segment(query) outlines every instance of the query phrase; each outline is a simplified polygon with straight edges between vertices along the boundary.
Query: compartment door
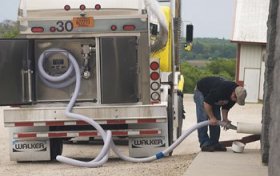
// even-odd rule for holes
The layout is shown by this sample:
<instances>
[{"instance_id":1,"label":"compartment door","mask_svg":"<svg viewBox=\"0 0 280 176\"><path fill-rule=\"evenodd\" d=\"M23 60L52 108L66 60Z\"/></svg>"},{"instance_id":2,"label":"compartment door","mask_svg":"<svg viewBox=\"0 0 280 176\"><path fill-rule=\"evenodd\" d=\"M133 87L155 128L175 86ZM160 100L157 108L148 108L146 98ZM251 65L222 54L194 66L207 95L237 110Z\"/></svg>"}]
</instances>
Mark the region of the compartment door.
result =
<instances>
[{"instance_id":1,"label":"compartment door","mask_svg":"<svg viewBox=\"0 0 280 176\"><path fill-rule=\"evenodd\" d=\"M137 37L105 37L101 39L100 43L101 49L101 98L103 104L122 103L134 103L138 102L138 77L137 70L138 66L137 53Z\"/></svg>"},{"instance_id":2,"label":"compartment door","mask_svg":"<svg viewBox=\"0 0 280 176\"><path fill-rule=\"evenodd\" d=\"M32 49L32 45L31 41L27 40L11 40L9 39L5 40L1 39L0 42L0 79L1 83L0 90L0 106L7 105L18 105L31 103L33 98L32 93L32 66L33 60Z\"/></svg>"}]
</instances>

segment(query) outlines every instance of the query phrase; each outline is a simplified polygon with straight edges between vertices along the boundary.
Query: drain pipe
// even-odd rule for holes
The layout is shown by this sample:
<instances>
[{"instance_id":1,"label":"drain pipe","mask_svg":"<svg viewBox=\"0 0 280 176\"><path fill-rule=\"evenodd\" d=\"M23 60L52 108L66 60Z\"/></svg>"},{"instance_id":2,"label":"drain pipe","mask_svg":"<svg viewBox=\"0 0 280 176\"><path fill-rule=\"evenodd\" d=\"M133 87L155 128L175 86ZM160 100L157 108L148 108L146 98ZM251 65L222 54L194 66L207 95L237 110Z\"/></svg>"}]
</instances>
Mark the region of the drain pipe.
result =
<instances>
[{"instance_id":1,"label":"drain pipe","mask_svg":"<svg viewBox=\"0 0 280 176\"><path fill-rule=\"evenodd\" d=\"M75 118L73 119L84 121L94 127L98 132L101 136L104 142L104 145L100 153L94 160L87 162L80 161L62 156L57 156L56 159L61 162L75 166L88 167L98 167L103 165L108 159L110 148L115 152L117 156L124 160L132 162L149 162L154 160L164 158L162 157L167 156L172 151L187 137L194 131L199 128L209 125L209 121L205 121L197 124L192 127L186 131L169 147L163 151L158 153L155 155L145 158L134 158L123 155L117 148L112 139L112 134L110 130L106 131L97 123L93 120L88 117L78 114L73 113L71 112L74 106L76 100L78 96L80 90L81 80L81 75L79 66L74 56L64 49L54 48L55 49L50 49L43 52L39 58L38 66L39 72L43 78L50 82L60 82L73 74L69 71L58 77L51 76L46 73L42 65L44 60L49 53L59 53L63 54L68 57L71 64L70 68L74 67L73 68L76 78L76 84L74 92L66 109L65 114L68 117ZM225 125L221 122L218 124L222 126Z\"/></svg>"},{"instance_id":2,"label":"drain pipe","mask_svg":"<svg viewBox=\"0 0 280 176\"><path fill-rule=\"evenodd\" d=\"M244 150L246 143L253 142L260 139L261 131L261 124L247 123L242 122L238 122L237 125L237 133L241 133L252 134L252 136L248 136L247 138L242 138L242 140L238 141L233 141L232 144L232 151L238 153L242 153Z\"/></svg>"},{"instance_id":3,"label":"drain pipe","mask_svg":"<svg viewBox=\"0 0 280 176\"><path fill-rule=\"evenodd\" d=\"M246 144L249 143L257 141L261 139L261 131L262 127L261 124L254 123L250 123L239 122L238 121L236 126L231 124L228 125L230 126L224 126L228 129L236 130L237 133L251 134L248 136L244 137L241 139L232 140L224 141L219 142L225 146L225 147L229 147L231 146L233 151L239 153L243 152L244 149Z\"/></svg>"},{"instance_id":4,"label":"drain pipe","mask_svg":"<svg viewBox=\"0 0 280 176\"><path fill-rule=\"evenodd\" d=\"M252 134L259 135L261 134L261 130L262 128L261 124L251 123L238 122L237 125L237 133L241 133Z\"/></svg>"}]
</instances>

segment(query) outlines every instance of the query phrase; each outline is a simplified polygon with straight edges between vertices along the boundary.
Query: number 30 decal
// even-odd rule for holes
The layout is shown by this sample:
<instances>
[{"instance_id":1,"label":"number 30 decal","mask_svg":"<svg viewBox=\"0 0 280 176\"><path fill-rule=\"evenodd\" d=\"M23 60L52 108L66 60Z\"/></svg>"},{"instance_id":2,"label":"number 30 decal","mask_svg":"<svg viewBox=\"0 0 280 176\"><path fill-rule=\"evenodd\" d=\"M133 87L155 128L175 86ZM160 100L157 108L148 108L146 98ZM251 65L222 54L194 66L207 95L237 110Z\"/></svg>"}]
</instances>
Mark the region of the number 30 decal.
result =
<instances>
[{"instance_id":1,"label":"number 30 decal","mask_svg":"<svg viewBox=\"0 0 280 176\"><path fill-rule=\"evenodd\" d=\"M57 21L57 22L56 26L57 24L56 29L58 32L63 32L65 29L68 33L69 32L73 31L73 25L72 21L69 20L64 23L63 21Z\"/></svg>"}]
</instances>

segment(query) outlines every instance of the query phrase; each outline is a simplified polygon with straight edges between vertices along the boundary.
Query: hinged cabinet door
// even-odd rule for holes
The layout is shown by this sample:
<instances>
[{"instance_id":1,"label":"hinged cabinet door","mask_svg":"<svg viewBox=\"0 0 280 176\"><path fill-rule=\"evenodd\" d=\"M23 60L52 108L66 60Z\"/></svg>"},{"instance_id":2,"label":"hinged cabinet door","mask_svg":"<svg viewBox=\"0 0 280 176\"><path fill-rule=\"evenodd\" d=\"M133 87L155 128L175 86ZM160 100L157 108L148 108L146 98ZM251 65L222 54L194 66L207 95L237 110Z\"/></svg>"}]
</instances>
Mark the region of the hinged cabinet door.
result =
<instances>
[{"instance_id":1,"label":"hinged cabinet door","mask_svg":"<svg viewBox=\"0 0 280 176\"><path fill-rule=\"evenodd\" d=\"M32 50L33 45L31 41L27 40L18 40L2 39L0 42L0 82L1 80L0 89L0 106L7 105L16 105L27 104L32 103L33 99L32 82L33 84L33 48Z\"/></svg>"},{"instance_id":2,"label":"hinged cabinet door","mask_svg":"<svg viewBox=\"0 0 280 176\"><path fill-rule=\"evenodd\" d=\"M137 69L138 65L137 54L137 37L105 37L101 39L101 90L102 102L103 104L124 103L135 103L139 101L138 94L138 76Z\"/></svg>"}]
</instances>

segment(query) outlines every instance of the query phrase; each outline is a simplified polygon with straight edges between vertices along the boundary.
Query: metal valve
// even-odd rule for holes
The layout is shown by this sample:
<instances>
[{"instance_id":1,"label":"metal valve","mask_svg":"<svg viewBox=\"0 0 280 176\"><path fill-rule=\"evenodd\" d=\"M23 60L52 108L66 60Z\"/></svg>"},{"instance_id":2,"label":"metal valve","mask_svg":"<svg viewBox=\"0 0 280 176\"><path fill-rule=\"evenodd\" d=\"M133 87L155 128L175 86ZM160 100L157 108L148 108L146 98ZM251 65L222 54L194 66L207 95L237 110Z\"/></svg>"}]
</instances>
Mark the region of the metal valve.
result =
<instances>
[{"instance_id":1,"label":"metal valve","mask_svg":"<svg viewBox=\"0 0 280 176\"><path fill-rule=\"evenodd\" d=\"M83 67L82 71L83 69L82 77L85 79L89 79L91 76L89 62L90 57L93 52L94 54L96 50L95 46L91 45L82 45L82 54L84 62L83 63Z\"/></svg>"}]
</instances>

